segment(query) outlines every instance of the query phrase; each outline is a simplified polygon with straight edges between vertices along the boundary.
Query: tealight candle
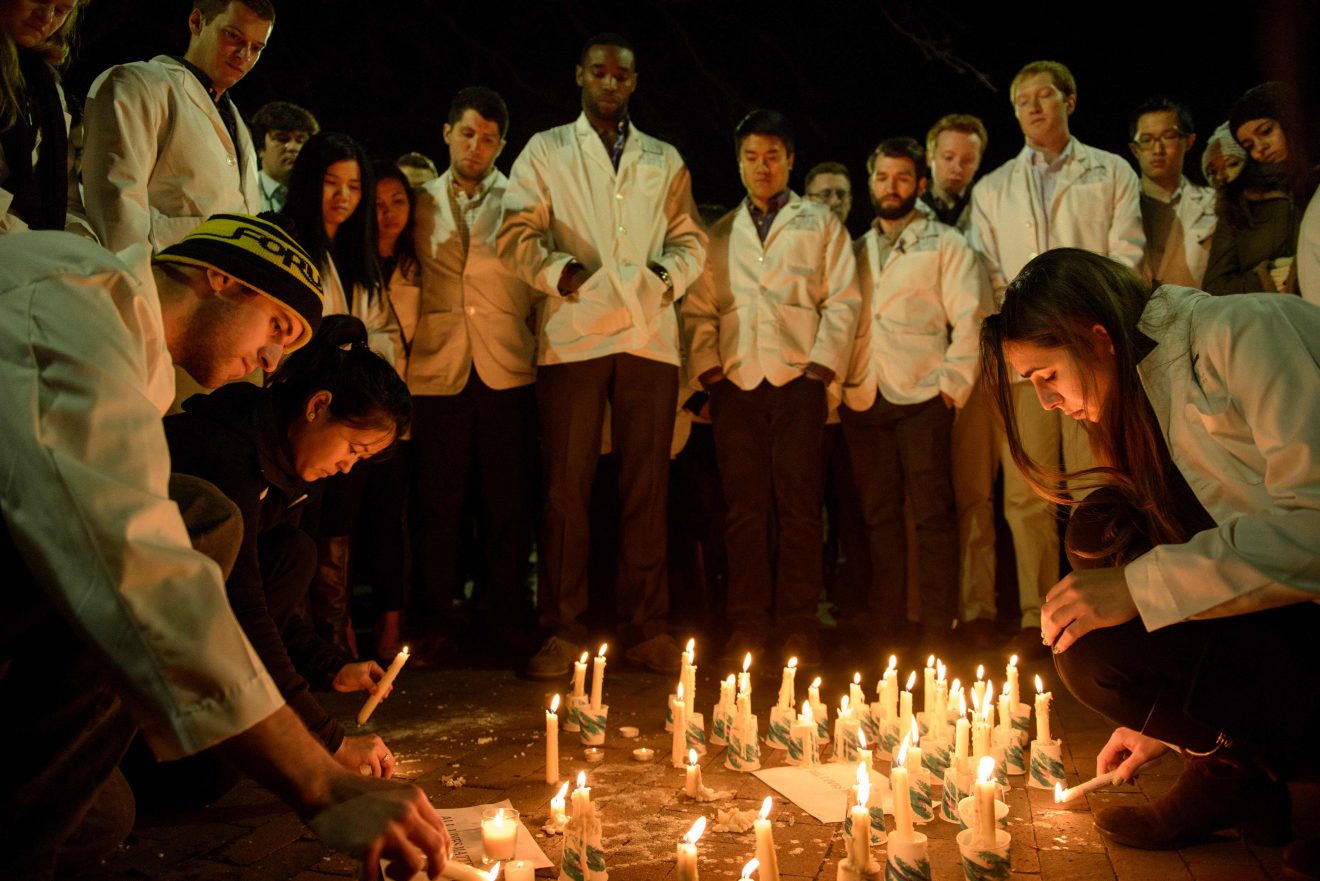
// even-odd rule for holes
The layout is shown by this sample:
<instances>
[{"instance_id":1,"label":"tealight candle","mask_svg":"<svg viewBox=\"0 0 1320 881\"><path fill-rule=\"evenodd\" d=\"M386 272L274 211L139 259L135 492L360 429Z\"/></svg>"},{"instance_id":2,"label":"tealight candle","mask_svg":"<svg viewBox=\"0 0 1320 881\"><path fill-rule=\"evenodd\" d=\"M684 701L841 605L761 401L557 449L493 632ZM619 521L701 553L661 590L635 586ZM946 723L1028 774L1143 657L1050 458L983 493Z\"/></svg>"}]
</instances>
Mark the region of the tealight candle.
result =
<instances>
[{"instance_id":1,"label":"tealight candle","mask_svg":"<svg viewBox=\"0 0 1320 881\"><path fill-rule=\"evenodd\" d=\"M603 679L606 663L605 655L608 645L602 644L597 655L593 660L593 668L591 698L591 706L599 708L602 704Z\"/></svg>"},{"instance_id":2,"label":"tealight candle","mask_svg":"<svg viewBox=\"0 0 1320 881\"><path fill-rule=\"evenodd\" d=\"M768 817L772 806L772 798L768 796L763 801L759 817L753 824L756 842L756 856L760 866L758 877L759 881L779 881L779 871L777 861L777 851L773 836L772 824Z\"/></svg>"},{"instance_id":3,"label":"tealight candle","mask_svg":"<svg viewBox=\"0 0 1320 881\"><path fill-rule=\"evenodd\" d=\"M695 799L699 797L702 787L701 769L698 763L698 756L695 749L688 749L688 762L686 769L685 794Z\"/></svg>"},{"instance_id":4,"label":"tealight candle","mask_svg":"<svg viewBox=\"0 0 1320 881\"><path fill-rule=\"evenodd\" d=\"M377 683L375 692L369 696L357 716L358 725L364 725L368 720L390 689L398 674L409 658L409 648L405 645L395 657L382 679Z\"/></svg>"},{"instance_id":5,"label":"tealight candle","mask_svg":"<svg viewBox=\"0 0 1320 881\"><path fill-rule=\"evenodd\" d=\"M696 843L704 832L707 819L703 816L698 818L677 846L677 881L698 881Z\"/></svg>"},{"instance_id":6,"label":"tealight candle","mask_svg":"<svg viewBox=\"0 0 1320 881\"><path fill-rule=\"evenodd\" d=\"M484 858L488 862L492 862L512 859L519 825L518 811L511 808L488 808L483 811L480 827Z\"/></svg>"},{"instance_id":7,"label":"tealight candle","mask_svg":"<svg viewBox=\"0 0 1320 881\"><path fill-rule=\"evenodd\" d=\"M1035 700L1035 707L1037 726L1037 741L1046 742L1052 740L1051 736L1049 712L1049 706L1052 699L1052 693L1044 691L1043 683L1039 675L1036 675L1035 682L1037 693Z\"/></svg>"},{"instance_id":8,"label":"tealight candle","mask_svg":"<svg viewBox=\"0 0 1320 881\"><path fill-rule=\"evenodd\" d=\"M794 706L795 702L794 685L795 674L798 661L796 657L791 657L783 670L781 684L778 696L777 706L782 709L788 709Z\"/></svg>"},{"instance_id":9,"label":"tealight candle","mask_svg":"<svg viewBox=\"0 0 1320 881\"><path fill-rule=\"evenodd\" d=\"M557 693L553 698L550 709L546 712L546 772L545 777L547 784L557 783L559 779L558 724L558 717L557 712L561 698Z\"/></svg>"}]
</instances>

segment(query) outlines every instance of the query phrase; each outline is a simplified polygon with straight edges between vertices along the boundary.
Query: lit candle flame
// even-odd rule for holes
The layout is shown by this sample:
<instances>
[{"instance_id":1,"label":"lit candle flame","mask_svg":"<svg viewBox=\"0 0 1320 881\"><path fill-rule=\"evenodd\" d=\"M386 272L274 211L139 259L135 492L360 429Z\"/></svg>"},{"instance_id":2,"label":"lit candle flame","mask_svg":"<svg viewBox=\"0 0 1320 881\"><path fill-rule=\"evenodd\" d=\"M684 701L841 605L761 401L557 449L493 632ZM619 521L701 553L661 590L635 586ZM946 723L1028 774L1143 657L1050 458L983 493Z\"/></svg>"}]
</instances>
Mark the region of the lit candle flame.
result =
<instances>
[{"instance_id":1,"label":"lit candle flame","mask_svg":"<svg viewBox=\"0 0 1320 881\"><path fill-rule=\"evenodd\" d=\"M1018 656L1015 654L1010 657L1008 664L1010 668L1017 666L1018 662Z\"/></svg>"},{"instance_id":2,"label":"lit candle flame","mask_svg":"<svg viewBox=\"0 0 1320 881\"><path fill-rule=\"evenodd\" d=\"M589 657L589 651L584 651L580 658L580 663L585 664Z\"/></svg>"},{"instance_id":3,"label":"lit candle flame","mask_svg":"<svg viewBox=\"0 0 1320 881\"><path fill-rule=\"evenodd\" d=\"M682 682L680 681L677 686L676 695L676 701L682 701L684 695Z\"/></svg>"},{"instance_id":4,"label":"lit candle flame","mask_svg":"<svg viewBox=\"0 0 1320 881\"><path fill-rule=\"evenodd\" d=\"M811 684L811 688L819 689L822 683L821 677L817 676Z\"/></svg>"},{"instance_id":5,"label":"lit candle flame","mask_svg":"<svg viewBox=\"0 0 1320 881\"><path fill-rule=\"evenodd\" d=\"M1062 786L1061 782L1056 782L1054 798L1055 803L1063 803L1067 801L1067 790Z\"/></svg>"},{"instance_id":6,"label":"lit candle flame","mask_svg":"<svg viewBox=\"0 0 1320 881\"><path fill-rule=\"evenodd\" d=\"M725 681L729 684L730 688L734 686L736 679L735 674L730 673Z\"/></svg>"},{"instance_id":7,"label":"lit candle flame","mask_svg":"<svg viewBox=\"0 0 1320 881\"><path fill-rule=\"evenodd\" d=\"M609 644L605 643L600 646L598 653L598 657L604 658Z\"/></svg>"},{"instance_id":8,"label":"lit candle flame","mask_svg":"<svg viewBox=\"0 0 1320 881\"><path fill-rule=\"evenodd\" d=\"M849 701L849 697L845 695L841 697L840 710L840 714L843 715L847 713L848 709Z\"/></svg>"},{"instance_id":9,"label":"lit candle flame","mask_svg":"<svg viewBox=\"0 0 1320 881\"><path fill-rule=\"evenodd\" d=\"M886 674L892 671L896 671L896 664L897 662L896 655L891 655L888 661L888 665L886 670Z\"/></svg>"},{"instance_id":10,"label":"lit candle flame","mask_svg":"<svg viewBox=\"0 0 1320 881\"><path fill-rule=\"evenodd\" d=\"M694 748L690 748L688 754L688 765L697 765L697 753Z\"/></svg>"},{"instance_id":11,"label":"lit candle flame","mask_svg":"<svg viewBox=\"0 0 1320 881\"><path fill-rule=\"evenodd\" d=\"M1042 680L1040 676L1036 674L1035 679L1036 690L1038 694L1043 693L1044 689Z\"/></svg>"},{"instance_id":12,"label":"lit candle flame","mask_svg":"<svg viewBox=\"0 0 1320 881\"><path fill-rule=\"evenodd\" d=\"M941 661L937 660L936 663L937 681L942 682L946 679L947 666Z\"/></svg>"},{"instance_id":13,"label":"lit candle flame","mask_svg":"<svg viewBox=\"0 0 1320 881\"><path fill-rule=\"evenodd\" d=\"M584 771L580 771L576 779L576 788L586 788L586 776Z\"/></svg>"},{"instance_id":14,"label":"lit candle flame","mask_svg":"<svg viewBox=\"0 0 1320 881\"><path fill-rule=\"evenodd\" d=\"M558 792L556 798L562 801L566 798L567 793L569 784L566 780Z\"/></svg>"},{"instance_id":15,"label":"lit candle flame","mask_svg":"<svg viewBox=\"0 0 1320 881\"><path fill-rule=\"evenodd\" d=\"M686 645L686 652L690 657L694 655L695 639L690 637Z\"/></svg>"},{"instance_id":16,"label":"lit candle flame","mask_svg":"<svg viewBox=\"0 0 1320 881\"><path fill-rule=\"evenodd\" d=\"M893 763L897 766L905 766L906 757L910 742L910 737L905 735L900 748Z\"/></svg>"},{"instance_id":17,"label":"lit candle flame","mask_svg":"<svg viewBox=\"0 0 1320 881\"><path fill-rule=\"evenodd\" d=\"M988 694L986 699L982 704L980 708L980 714L984 723L988 725L991 720L991 716L993 712L993 703L989 698Z\"/></svg>"},{"instance_id":18,"label":"lit candle flame","mask_svg":"<svg viewBox=\"0 0 1320 881\"><path fill-rule=\"evenodd\" d=\"M915 715L911 718L911 737L912 745L916 748L919 744L919 727L918 727Z\"/></svg>"},{"instance_id":19,"label":"lit candle flame","mask_svg":"<svg viewBox=\"0 0 1320 881\"><path fill-rule=\"evenodd\" d=\"M985 694L986 705L994 704L994 689L993 682L987 679Z\"/></svg>"},{"instance_id":20,"label":"lit candle flame","mask_svg":"<svg viewBox=\"0 0 1320 881\"><path fill-rule=\"evenodd\" d=\"M752 657L749 651L745 656L742 668L743 672L749 672Z\"/></svg>"},{"instance_id":21,"label":"lit candle flame","mask_svg":"<svg viewBox=\"0 0 1320 881\"><path fill-rule=\"evenodd\" d=\"M984 680L984 665L978 665L977 670L977 681L980 682Z\"/></svg>"},{"instance_id":22,"label":"lit candle flame","mask_svg":"<svg viewBox=\"0 0 1320 881\"><path fill-rule=\"evenodd\" d=\"M860 749L867 749L867 743L865 735L863 730L859 728L858 735L858 743Z\"/></svg>"},{"instance_id":23,"label":"lit candle flame","mask_svg":"<svg viewBox=\"0 0 1320 881\"><path fill-rule=\"evenodd\" d=\"M960 693L962 689L960 679L954 678L952 681L950 688L950 694L953 695Z\"/></svg>"},{"instance_id":24,"label":"lit candle flame","mask_svg":"<svg viewBox=\"0 0 1320 881\"><path fill-rule=\"evenodd\" d=\"M758 858L752 858L749 862L745 864L742 870L741 879L747 879L750 881L753 871L754 872L758 869L760 864Z\"/></svg>"},{"instance_id":25,"label":"lit candle flame","mask_svg":"<svg viewBox=\"0 0 1320 881\"><path fill-rule=\"evenodd\" d=\"M933 668L935 665L935 657L932 653L928 658L926 665L927 668Z\"/></svg>"},{"instance_id":26,"label":"lit candle flame","mask_svg":"<svg viewBox=\"0 0 1320 881\"><path fill-rule=\"evenodd\" d=\"M980 760L978 767L978 772L977 777L980 782L985 783L990 782L995 770L995 761L993 757L989 756L983 756Z\"/></svg>"},{"instance_id":27,"label":"lit candle flame","mask_svg":"<svg viewBox=\"0 0 1320 881\"><path fill-rule=\"evenodd\" d=\"M560 704L560 694L555 694L552 700L549 713L553 714L556 713Z\"/></svg>"},{"instance_id":28,"label":"lit candle flame","mask_svg":"<svg viewBox=\"0 0 1320 881\"><path fill-rule=\"evenodd\" d=\"M905 687L905 690L910 692L913 688L915 684L916 680L916 674L914 669L910 674Z\"/></svg>"},{"instance_id":29,"label":"lit candle flame","mask_svg":"<svg viewBox=\"0 0 1320 881\"><path fill-rule=\"evenodd\" d=\"M494 818L494 824L497 826L502 826L505 821L504 809L499 808Z\"/></svg>"},{"instance_id":30,"label":"lit candle flame","mask_svg":"<svg viewBox=\"0 0 1320 881\"><path fill-rule=\"evenodd\" d=\"M967 706L965 692L959 691L959 715L965 717L967 714Z\"/></svg>"},{"instance_id":31,"label":"lit candle flame","mask_svg":"<svg viewBox=\"0 0 1320 881\"><path fill-rule=\"evenodd\" d=\"M699 816L683 839L689 844L695 845L704 832L707 822L705 816Z\"/></svg>"},{"instance_id":32,"label":"lit candle flame","mask_svg":"<svg viewBox=\"0 0 1320 881\"><path fill-rule=\"evenodd\" d=\"M496 863L485 877L489 881L495 881L499 874L501 869L502 863Z\"/></svg>"},{"instance_id":33,"label":"lit candle flame","mask_svg":"<svg viewBox=\"0 0 1320 881\"><path fill-rule=\"evenodd\" d=\"M860 672L856 672L854 676L853 683L859 685L861 681L861 676Z\"/></svg>"},{"instance_id":34,"label":"lit candle flame","mask_svg":"<svg viewBox=\"0 0 1320 881\"><path fill-rule=\"evenodd\" d=\"M859 765L858 769L857 798L857 806L866 807L869 802L870 788L869 777L863 765Z\"/></svg>"},{"instance_id":35,"label":"lit candle flame","mask_svg":"<svg viewBox=\"0 0 1320 881\"><path fill-rule=\"evenodd\" d=\"M763 820L767 819L772 808L772 797L768 796L763 800L759 818Z\"/></svg>"},{"instance_id":36,"label":"lit candle flame","mask_svg":"<svg viewBox=\"0 0 1320 881\"><path fill-rule=\"evenodd\" d=\"M802 718L805 723L810 724L814 722L814 713L812 708L812 704L809 700L804 702L802 712Z\"/></svg>"},{"instance_id":37,"label":"lit candle flame","mask_svg":"<svg viewBox=\"0 0 1320 881\"><path fill-rule=\"evenodd\" d=\"M791 657L786 665L790 669L795 669L798 664L798 659L795 657Z\"/></svg>"}]
</instances>

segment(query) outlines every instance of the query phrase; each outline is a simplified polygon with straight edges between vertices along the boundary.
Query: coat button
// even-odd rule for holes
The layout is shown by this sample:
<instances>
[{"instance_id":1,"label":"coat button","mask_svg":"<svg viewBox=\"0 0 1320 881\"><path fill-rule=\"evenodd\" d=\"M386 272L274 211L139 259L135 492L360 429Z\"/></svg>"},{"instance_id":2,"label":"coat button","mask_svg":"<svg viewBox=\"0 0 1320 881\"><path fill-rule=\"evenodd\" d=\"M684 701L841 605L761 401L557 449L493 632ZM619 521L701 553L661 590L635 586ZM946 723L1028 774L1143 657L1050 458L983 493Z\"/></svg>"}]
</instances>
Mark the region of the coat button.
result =
<instances>
[{"instance_id":1,"label":"coat button","mask_svg":"<svg viewBox=\"0 0 1320 881\"><path fill-rule=\"evenodd\" d=\"M466 311L469 316L475 315L476 311L475 306L467 306Z\"/></svg>"}]
</instances>

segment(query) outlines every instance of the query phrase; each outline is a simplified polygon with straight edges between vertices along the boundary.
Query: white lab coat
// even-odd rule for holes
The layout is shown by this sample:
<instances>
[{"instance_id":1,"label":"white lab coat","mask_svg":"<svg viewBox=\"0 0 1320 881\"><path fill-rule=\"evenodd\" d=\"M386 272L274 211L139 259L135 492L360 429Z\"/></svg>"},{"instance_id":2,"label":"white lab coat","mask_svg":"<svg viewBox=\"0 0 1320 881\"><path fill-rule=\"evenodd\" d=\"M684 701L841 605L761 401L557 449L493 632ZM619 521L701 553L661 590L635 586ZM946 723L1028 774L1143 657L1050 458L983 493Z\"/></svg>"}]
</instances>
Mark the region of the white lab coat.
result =
<instances>
[{"instance_id":1,"label":"white lab coat","mask_svg":"<svg viewBox=\"0 0 1320 881\"><path fill-rule=\"evenodd\" d=\"M152 279L135 280L126 264L85 239L62 232L35 231L19 236L0 236L0 408L7 416L0 424L0 511L17 547L51 604L104 655L135 696L136 717L159 759L180 758L243 731L279 708L284 701L248 642L229 605L219 566L193 548L177 507L167 494L170 459L158 408L146 387L157 340L163 337Z\"/></svg>"},{"instance_id":2,"label":"white lab coat","mask_svg":"<svg viewBox=\"0 0 1320 881\"><path fill-rule=\"evenodd\" d=\"M816 362L843 377L861 306L854 255L846 229L827 207L790 194L790 200L777 212L763 245L759 238L746 201L712 225L707 263L698 281L689 290L682 309L688 346L687 371L693 385L699 387L699 377L716 366L741 390L754 390L764 379L779 387L801 376L809 363ZM831 403L838 403L839 383L831 383Z\"/></svg>"},{"instance_id":3,"label":"white lab coat","mask_svg":"<svg viewBox=\"0 0 1320 881\"><path fill-rule=\"evenodd\" d=\"M997 303L1002 301L1004 288L1033 257L1055 247L1073 247L1094 251L1137 270L1146 247L1139 202L1139 179L1126 160L1114 154L1085 145L1073 138L1071 156L1058 174L1047 220L1040 216L1038 189L1031 166L1031 148L1025 146L1019 155L979 180L972 189L972 219L969 240L986 261Z\"/></svg>"},{"instance_id":4,"label":"white lab coat","mask_svg":"<svg viewBox=\"0 0 1320 881\"><path fill-rule=\"evenodd\" d=\"M880 265L880 232L872 228L855 244L862 308L843 391L844 402L852 411L865 411L873 405L877 392L892 404L918 404L946 392L960 408L970 395L979 359L979 329L992 301L988 277L981 260L958 231L918 211Z\"/></svg>"},{"instance_id":5,"label":"white lab coat","mask_svg":"<svg viewBox=\"0 0 1320 881\"><path fill-rule=\"evenodd\" d=\"M351 303L344 288L331 254L327 251L321 271L321 278L324 295L323 304L323 315L351 315L361 320L367 330L369 347L394 365L398 364L397 354L403 346L399 337L400 329L384 291L379 292L378 296L369 301L365 291L359 287L354 291Z\"/></svg>"},{"instance_id":6,"label":"white lab coat","mask_svg":"<svg viewBox=\"0 0 1320 881\"><path fill-rule=\"evenodd\" d=\"M1320 189L1313 195L1305 212L1300 226L1296 257L1298 289L1301 296L1309 302L1320 304Z\"/></svg>"},{"instance_id":7,"label":"white lab coat","mask_svg":"<svg viewBox=\"0 0 1320 881\"><path fill-rule=\"evenodd\" d=\"M623 353L679 365L678 316L673 305L700 273L708 241L696 217L688 171L675 148L631 126L617 173L597 132L582 113L575 122L533 135L512 168L504 198L505 220L498 237L498 255L513 272L547 297L538 311L537 364L567 363ZM571 259L580 263L592 274L576 293L563 298L556 289L562 272ZM672 298L660 278L647 267L650 262L664 266L673 285Z\"/></svg>"},{"instance_id":8,"label":"white lab coat","mask_svg":"<svg viewBox=\"0 0 1320 881\"><path fill-rule=\"evenodd\" d=\"M531 384L535 379L536 340L531 329L532 289L498 258L496 240L504 218L503 199L509 180L496 169L481 183L486 192L479 206L469 214L469 249L465 262L450 195L452 169L420 188L414 217L415 245L421 265L421 302L407 380L411 393L423 395L454 395L466 386L473 366L487 387L502 390Z\"/></svg>"},{"instance_id":9,"label":"white lab coat","mask_svg":"<svg viewBox=\"0 0 1320 881\"><path fill-rule=\"evenodd\" d=\"M414 340L420 304L420 268L413 264L407 270L397 262L387 283L384 293L398 331L396 342L395 363L399 376L406 381L409 364L409 348Z\"/></svg>"},{"instance_id":10,"label":"white lab coat","mask_svg":"<svg viewBox=\"0 0 1320 881\"><path fill-rule=\"evenodd\" d=\"M260 202L256 153L247 126L238 118L238 144L234 145L213 100L195 76L179 62L165 55L151 60L116 66L99 75L89 91L85 114L86 141L83 156L85 199L89 218L100 241L114 252L136 243L146 245L153 255L182 239L206 218L217 213L258 213Z\"/></svg>"},{"instance_id":11,"label":"white lab coat","mask_svg":"<svg viewBox=\"0 0 1320 881\"><path fill-rule=\"evenodd\" d=\"M1217 221L1215 205L1216 195L1213 188L1196 185L1184 177L1173 195L1175 221L1181 228L1181 252L1165 251L1161 266L1151 266L1150 253L1144 254L1140 272L1147 281L1199 287L1203 280L1209 257L1211 244Z\"/></svg>"},{"instance_id":12,"label":"white lab coat","mask_svg":"<svg viewBox=\"0 0 1320 881\"><path fill-rule=\"evenodd\" d=\"M1126 565L1126 580L1146 628L1152 630L1198 615L1233 600L1239 614L1265 603L1260 594L1280 585L1320 594L1320 367L1320 309L1293 296L1216 296L1178 286L1162 286L1151 299L1138 327L1158 345L1137 367L1175 464L1219 527L1196 534L1183 545L1161 545Z\"/></svg>"}]
</instances>

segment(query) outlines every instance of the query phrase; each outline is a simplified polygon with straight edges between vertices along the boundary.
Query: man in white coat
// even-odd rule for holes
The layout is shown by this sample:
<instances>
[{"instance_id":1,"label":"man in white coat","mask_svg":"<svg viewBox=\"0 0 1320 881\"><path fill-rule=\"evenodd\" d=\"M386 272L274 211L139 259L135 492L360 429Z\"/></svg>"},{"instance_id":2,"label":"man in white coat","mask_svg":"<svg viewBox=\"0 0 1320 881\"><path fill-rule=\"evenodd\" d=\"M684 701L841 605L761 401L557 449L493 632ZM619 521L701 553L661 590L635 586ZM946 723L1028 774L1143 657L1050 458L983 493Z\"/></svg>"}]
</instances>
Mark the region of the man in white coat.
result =
<instances>
[{"instance_id":1,"label":"man in white coat","mask_svg":"<svg viewBox=\"0 0 1320 881\"><path fill-rule=\"evenodd\" d=\"M870 191L877 217L871 228L855 245L862 310L851 354L840 412L865 514L871 563L871 581L868 599L870 631L900 638L906 618L907 548L902 506L906 495L915 527L923 639L933 648L945 639L957 615L958 574L956 506L950 467L950 444L955 408L966 403L976 379L980 325L991 304L990 284L982 263L960 233L915 207L928 182L924 150L914 139L903 137L883 141L867 160Z\"/></svg>"},{"instance_id":2,"label":"man in white coat","mask_svg":"<svg viewBox=\"0 0 1320 881\"><path fill-rule=\"evenodd\" d=\"M973 189L970 243L984 256L997 303L1010 280L1036 255L1057 247L1079 247L1104 255L1137 270L1144 253L1145 237L1142 227L1137 176L1122 157L1083 144L1069 134L1069 119L1077 104L1076 83L1069 69L1057 61L1037 61L1024 66L1013 79L1009 95L1026 143L1019 155L984 177ZM1058 579L1059 541L1055 507L1035 494L1015 467L1004 464L1004 509L1016 551L1021 627L1014 645L1020 655L1040 653L1039 626L1041 600ZM1064 414L1022 406L1016 408L1022 440L1034 460L1074 471L1091 466L1089 448L1082 430ZM968 598L963 617L994 616L995 600L993 595ZM1001 464L1012 463L1001 431L995 445ZM1031 388L1015 382L1014 394L1030 404Z\"/></svg>"},{"instance_id":3,"label":"man in white coat","mask_svg":"<svg viewBox=\"0 0 1320 881\"><path fill-rule=\"evenodd\" d=\"M735 132L735 147L747 200L713 225L707 265L683 306L689 373L710 395L717 456L727 507L728 617L733 629L721 657L734 658L764 648L774 611L775 634L785 637L781 653L808 667L820 662L816 608L822 585L822 437L829 406L829 388L845 371L860 306L855 263L847 231L829 206L799 198L788 186L794 155L794 139L787 119L777 111L757 110L742 119ZM771 529L778 539L772 553Z\"/></svg>"},{"instance_id":4,"label":"man in white coat","mask_svg":"<svg viewBox=\"0 0 1320 881\"><path fill-rule=\"evenodd\" d=\"M501 260L544 297L537 319L537 390L546 495L540 552L545 578L538 590L540 622L551 634L529 665L528 674L551 679L567 674L586 636L583 615L587 608L588 510L607 402L611 413L611 436L619 467L621 544L616 589L624 603L626 657L653 670L677 670L681 651L667 631L666 517L668 456L675 418L680 357L676 303L700 272L707 244L691 197L690 174L675 148L638 130L626 111L638 79L634 51L624 37L609 33L590 38L579 56L575 79L582 90L582 113L575 122L534 135L514 164L504 198L505 220L497 242Z\"/></svg>"},{"instance_id":5,"label":"man in white coat","mask_svg":"<svg viewBox=\"0 0 1320 881\"><path fill-rule=\"evenodd\" d=\"M419 188L414 221L416 252L421 265L420 307L406 377L414 404L412 443L415 488L412 521L414 568L414 625L436 626L449 608L459 582L461 515L468 486L477 488L482 601L492 612L490 632L516 644L531 621L527 578L536 494L535 339L531 331L532 289L497 258L496 237L504 219L503 197L509 181L493 165L505 145L509 113L500 95L484 87L469 87L454 96L443 132L451 159L447 171Z\"/></svg>"},{"instance_id":6,"label":"man in white coat","mask_svg":"<svg viewBox=\"0 0 1320 881\"><path fill-rule=\"evenodd\" d=\"M1140 170L1140 204L1147 249L1140 267L1144 279L1155 284L1173 284L1200 289L1208 261L1211 243L1217 220L1214 188L1193 184L1183 174L1185 156L1196 142L1191 114L1183 104L1166 97L1155 97L1143 102L1132 114L1129 129L1130 148Z\"/></svg>"},{"instance_id":7,"label":"man in white coat","mask_svg":"<svg viewBox=\"0 0 1320 881\"><path fill-rule=\"evenodd\" d=\"M87 215L100 241L112 252L139 243L155 254L178 241L210 215L220 213L257 213L260 209L259 171L252 138L228 92L257 62L273 27L275 12L269 0L194 0L188 23L190 34L188 49L182 57L160 55L148 61L114 66L100 75L89 90L84 119L86 142L82 159Z\"/></svg>"}]
</instances>

